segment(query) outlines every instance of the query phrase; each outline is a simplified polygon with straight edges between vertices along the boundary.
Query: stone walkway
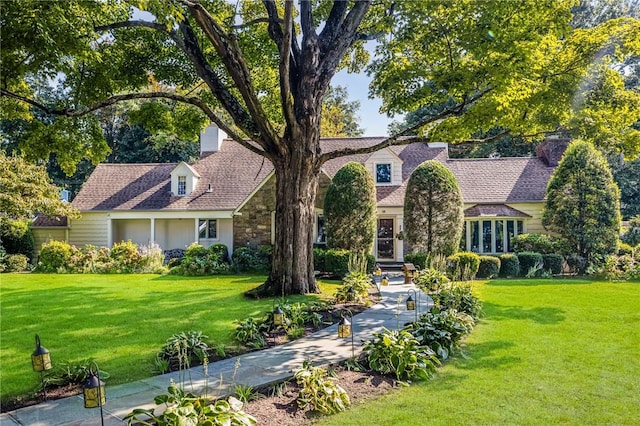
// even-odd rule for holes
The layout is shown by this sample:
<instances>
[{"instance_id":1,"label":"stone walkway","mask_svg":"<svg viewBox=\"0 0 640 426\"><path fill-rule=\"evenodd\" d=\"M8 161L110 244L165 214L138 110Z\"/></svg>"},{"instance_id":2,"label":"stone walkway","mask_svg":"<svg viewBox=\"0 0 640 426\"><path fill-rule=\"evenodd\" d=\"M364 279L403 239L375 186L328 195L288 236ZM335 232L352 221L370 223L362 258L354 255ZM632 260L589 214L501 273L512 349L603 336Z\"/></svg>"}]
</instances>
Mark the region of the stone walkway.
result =
<instances>
[{"instance_id":1,"label":"stone walkway","mask_svg":"<svg viewBox=\"0 0 640 426\"><path fill-rule=\"evenodd\" d=\"M236 385L263 386L286 380L293 376L292 371L301 367L304 360L309 360L315 365L326 365L338 363L350 358L352 352L351 339L337 338L337 324L286 344L246 354L209 364L207 378L201 365L184 372L174 372L134 382L118 385L106 387L107 402L103 408L105 425L123 425L123 418L135 408L154 408L153 397L165 392L172 380L177 383L185 383L184 389L199 395L206 393L210 396L226 396L232 393ZM406 311L405 304L409 289L415 289L415 285L404 285L401 276L390 279L390 285L381 287L382 301L354 317L353 324L355 354L360 352L362 343L384 328L393 329L415 319L416 311ZM100 408L84 409L82 395L57 400L53 400L0 415L0 426L30 425L37 426L75 425L101 425ZM419 312L427 312L429 297L421 294Z\"/></svg>"}]
</instances>

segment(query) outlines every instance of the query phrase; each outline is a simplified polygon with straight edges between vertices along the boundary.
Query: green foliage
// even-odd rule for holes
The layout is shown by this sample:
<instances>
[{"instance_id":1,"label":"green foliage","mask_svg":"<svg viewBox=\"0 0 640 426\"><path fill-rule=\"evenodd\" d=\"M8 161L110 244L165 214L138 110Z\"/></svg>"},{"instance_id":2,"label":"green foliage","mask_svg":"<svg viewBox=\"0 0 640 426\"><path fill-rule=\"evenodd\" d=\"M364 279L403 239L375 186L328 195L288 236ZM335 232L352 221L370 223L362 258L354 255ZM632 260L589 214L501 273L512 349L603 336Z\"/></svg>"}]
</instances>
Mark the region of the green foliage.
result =
<instances>
[{"instance_id":1,"label":"green foliage","mask_svg":"<svg viewBox=\"0 0 640 426\"><path fill-rule=\"evenodd\" d=\"M117 266L117 272L130 273L140 269L141 257L137 245L130 240L127 241L122 241L113 245L110 251L110 257Z\"/></svg>"},{"instance_id":2,"label":"green foliage","mask_svg":"<svg viewBox=\"0 0 640 426\"><path fill-rule=\"evenodd\" d=\"M162 273L166 271L163 265L164 263L164 254L162 248L156 243L152 243L147 246L139 246L140 260L139 264L141 273Z\"/></svg>"},{"instance_id":3,"label":"green foliage","mask_svg":"<svg viewBox=\"0 0 640 426\"><path fill-rule=\"evenodd\" d=\"M171 269L171 273L177 275L197 276L204 275L209 275L227 273L230 269L230 265L223 260L228 257L226 245L218 244L207 249L203 246L197 243L192 243L187 249L184 258L180 261L179 265Z\"/></svg>"},{"instance_id":4,"label":"green foliage","mask_svg":"<svg viewBox=\"0 0 640 426\"><path fill-rule=\"evenodd\" d=\"M335 87L330 87L324 96L322 106L322 118L320 130L321 137L353 137L362 135L364 130L359 126L357 112L360 107L360 101L349 101L347 90L339 85Z\"/></svg>"},{"instance_id":5,"label":"green foliage","mask_svg":"<svg viewBox=\"0 0 640 426\"><path fill-rule=\"evenodd\" d=\"M445 360L459 348L460 341L463 337L471 332L475 324L475 320L469 315L465 313L459 312L454 309L446 309L448 310L434 311L421 315L418 321L410 324L406 328L411 334L417 338L420 344L431 348L440 360Z\"/></svg>"},{"instance_id":6,"label":"green foliage","mask_svg":"<svg viewBox=\"0 0 640 426\"><path fill-rule=\"evenodd\" d=\"M543 265L544 271L550 271L554 275L558 275L562 273L563 269L564 259L562 255L553 253L548 254L542 254Z\"/></svg>"},{"instance_id":7,"label":"green foliage","mask_svg":"<svg viewBox=\"0 0 640 426\"><path fill-rule=\"evenodd\" d=\"M473 293L471 284L467 282L450 282L441 285L437 292L429 294L434 301L437 310L448 310L453 309L459 312L468 314L475 320L479 319L482 311L482 305L479 299Z\"/></svg>"},{"instance_id":8,"label":"green foliage","mask_svg":"<svg viewBox=\"0 0 640 426\"><path fill-rule=\"evenodd\" d=\"M615 155L615 160L611 162L614 179L620 189L621 213L623 219L631 220L635 216L640 216L640 158L628 161L620 162L619 155Z\"/></svg>"},{"instance_id":9,"label":"green foliage","mask_svg":"<svg viewBox=\"0 0 640 426\"><path fill-rule=\"evenodd\" d=\"M547 199L543 215L543 223L546 228L564 237L568 242L571 251L589 260L594 256L616 252L621 219L619 208L620 200L619 191L613 180L611 172L605 159L590 143L577 140L571 143L552 176L547 189Z\"/></svg>"},{"instance_id":10,"label":"green foliage","mask_svg":"<svg viewBox=\"0 0 640 426\"><path fill-rule=\"evenodd\" d=\"M28 269L28 258L23 254L9 254L3 261L3 263L5 268L5 272L22 272Z\"/></svg>"},{"instance_id":11,"label":"green foliage","mask_svg":"<svg viewBox=\"0 0 640 426\"><path fill-rule=\"evenodd\" d=\"M236 321L237 325L234 336L236 341L246 346L257 349L264 347L266 343L264 336L269 326L263 321L257 321L252 317L250 317L242 321Z\"/></svg>"},{"instance_id":12,"label":"green foliage","mask_svg":"<svg viewBox=\"0 0 640 426\"><path fill-rule=\"evenodd\" d=\"M463 221L464 221L462 195L456 179L452 172L440 162L433 160L424 162L413 171L407 184L404 206L404 222L406 239L415 252L425 252L431 254L441 254L447 256L455 253L461 237Z\"/></svg>"},{"instance_id":13,"label":"green foliage","mask_svg":"<svg viewBox=\"0 0 640 426\"><path fill-rule=\"evenodd\" d=\"M543 258L541 254L536 252L521 252L516 254L519 260L520 269L525 276L529 277L531 271L536 272L534 276L539 274L542 270L543 266Z\"/></svg>"},{"instance_id":14,"label":"green foliage","mask_svg":"<svg viewBox=\"0 0 640 426\"><path fill-rule=\"evenodd\" d=\"M500 258L493 256L480 256L480 262L477 274L477 278L494 278L498 276L500 271L501 263Z\"/></svg>"},{"instance_id":15,"label":"green foliage","mask_svg":"<svg viewBox=\"0 0 640 426\"><path fill-rule=\"evenodd\" d=\"M571 255L567 256L566 261L568 266L571 273L576 274L580 274L584 272L587 265L587 262L585 258L581 256L576 254Z\"/></svg>"},{"instance_id":16,"label":"green foliage","mask_svg":"<svg viewBox=\"0 0 640 426\"><path fill-rule=\"evenodd\" d=\"M510 254L504 254L499 257L501 262L500 271L500 277L515 277L519 276L520 272L520 264L518 256L515 254L508 253Z\"/></svg>"},{"instance_id":17,"label":"green foliage","mask_svg":"<svg viewBox=\"0 0 640 426\"><path fill-rule=\"evenodd\" d=\"M243 403L247 403L254 400L259 399L264 396L260 393L256 391L254 387L247 385L236 385L234 388L234 394L237 399Z\"/></svg>"},{"instance_id":18,"label":"green foliage","mask_svg":"<svg viewBox=\"0 0 640 426\"><path fill-rule=\"evenodd\" d=\"M327 272L331 272L334 276L339 277L343 277L347 275L349 271L349 260L352 255L352 253L347 250L343 249L330 249L325 252L325 264Z\"/></svg>"},{"instance_id":19,"label":"green foliage","mask_svg":"<svg viewBox=\"0 0 640 426\"><path fill-rule=\"evenodd\" d=\"M230 259L229 258L229 254L228 249L226 245L221 243L216 243L211 245L208 249L211 254L217 258L219 262L229 263Z\"/></svg>"},{"instance_id":20,"label":"green foliage","mask_svg":"<svg viewBox=\"0 0 640 426\"><path fill-rule=\"evenodd\" d=\"M322 248L320 248L314 247L313 251L314 263L314 270L317 271L323 272L327 271L325 260L326 260L326 250Z\"/></svg>"},{"instance_id":21,"label":"green foliage","mask_svg":"<svg viewBox=\"0 0 640 426\"><path fill-rule=\"evenodd\" d=\"M620 243L619 242L617 255L621 256L622 255L633 255L634 251L633 247L631 245L624 243Z\"/></svg>"},{"instance_id":22,"label":"green foliage","mask_svg":"<svg viewBox=\"0 0 640 426\"><path fill-rule=\"evenodd\" d=\"M423 345L408 331L403 329L392 331L386 329L381 332L373 334L373 339L366 342L363 348L363 353L371 369L386 374L394 374L398 380L404 380L427 379L431 377L440 363L432 350L428 347Z\"/></svg>"},{"instance_id":23,"label":"green foliage","mask_svg":"<svg viewBox=\"0 0 640 426\"><path fill-rule=\"evenodd\" d=\"M532 233L530 234L522 234L518 235L512 239L513 248L516 253L521 252L537 252L543 254L549 254L554 253L563 254L568 253L569 247L567 246L567 242L559 238L546 234L540 234Z\"/></svg>"},{"instance_id":24,"label":"green foliage","mask_svg":"<svg viewBox=\"0 0 640 426\"><path fill-rule=\"evenodd\" d=\"M429 254L422 252L416 252L412 253L404 254L404 261L407 263L413 263L417 267L421 269L427 268L429 261Z\"/></svg>"},{"instance_id":25,"label":"green foliage","mask_svg":"<svg viewBox=\"0 0 640 426\"><path fill-rule=\"evenodd\" d=\"M94 360L90 359L86 359L75 362L62 361L53 363L53 369L45 373L42 384L45 388L60 387L71 385L82 385L89 378L91 370L95 371L96 366ZM110 375L106 372L100 369L99 374L101 380L106 380Z\"/></svg>"},{"instance_id":26,"label":"green foliage","mask_svg":"<svg viewBox=\"0 0 640 426\"><path fill-rule=\"evenodd\" d=\"M249 247L239 247L234 250L232 256L233 268L239 272L268 272L271 267L271 246L264 246L257 249Z\"/></svg>"},{"instance_id":27,"label":"green foliage","mask_svg":"<svg viewBox=\"0 0 640 426\"><path fill-rule=\"evenodd\" d=\"M199 364L209 350L209 345L205 342L206 336L200 331L190 330L177 333L168 338L158 354L158 357L167 360L172 371L179 370L183 370L188 368L192 365Z\"/></svg>"},{"instance_id":28,"label":"green foliage","mask_svg":"<svg viewBox=\"0 0 640 426\"><path fill-rule=\"evenodd\" d=\"M39 254L39 262L38 269L44 272L56 272L61 268L65 268L71 256L72 250L70 245L65 242L52 240L43 244Z\"/></svg>"},{"instance_id":29,"label":"green foliage","mask_svg":"<svg viewBox=\"0 0 640 426\"><path fill-rule=\"evenodd\" d=\"M299 386L301 387L296 401L300 408L305 408L310 405L317 411L323 414L332 414L346 410L351 403L348 395L345 390L329 378L326 370L322 368L313 366L307 361L305 361L302 368L294 371L294 377Z\"/></svg>"},{"instance_id":30,"label":"green foliage","mask_svg":"<svg viewBox=\"0 0 640 426\"><path fill-rule=\"evenodd\" d=\"M32 259L34 254L34 237L29 225L31 221L5 220L0 219L0 240L7 253L12 254L24 254L27 258Z\"/></svg>"},{"instance_id":31,"label":"green foliage","mask_svg":"<svg viewBox=\"0 0 640 426\"><path fill-rule=\"evenodd\" d=\"M376 222L376 190L372 176L361 163L349 162L336 173L328 187L324 202L324 212L327 231L327 243L329 248L349 250L358 253L369 253L373 246Z\"/></svg>"},{"instance_id":32,"label":"green foliage","mask_svg":"<svg viewBox=\"0 0 640 426\"><path fill-rule=\"evenodd\" d=\"M630 219L628 228L626 232L622 235L621 239L623 242L632 246L636 246L640 244L640 214Z\"/></svg>"},{"instance_id":33,"label":"green foliage","mask_svg":"<svg viewBox=\"0 0 640 426\"><path fill-rule=\"evenodd\" d=\"M451 282L444 273L438 270L431 268L428 269L422 270L418 276L414 278L414 282L416 286L420 289L425 292L432 292L437 291L441 285Z\"/></svg>"},{"instance_id":34,"label":"green foliage","mask_svg":"<svg viewBox=\"0 0 640 426\"><path fill-rule=\"evenodd\" d=\"M361 272L350 272L342 279L342 286L337 291L335 295L336 301L338 303L350 302L361 303L365 300L368 295L368 290L371 285L371 279L368 274ZM352 288L353 292L348 291Z\"/></svg>"},{"instance_id":35,"label":"green foliage","mask_svg":"<svg viewBox=\"0 0 640 426\"><path fill-rule=\"evenodd\" d=\"M480 256L473 252L459 252L452 255L447 258L447 268L449 276L455 281L460 280L468 280L473 279L477 273L480 265Z\"/></svg>"},{"instance_id":36,"label":"green foliage","mask_svg":"<svg viewBox=\"0 0 640 426\"><path fill-rule=\"evenodd\" d=\"M165 408L161 415L156 415L154 409L135 409L124 417L128 425L135 425L139 424L163 426L188 425L229 426L248 426L257 424L257 420L252 416L242 411L243 406L242 402L232 396L227 399L214 400L187 392L173 384L168 389L167 393L156 396L154 400L156 405L164 404Z\"/></svg>"}]
</instances>

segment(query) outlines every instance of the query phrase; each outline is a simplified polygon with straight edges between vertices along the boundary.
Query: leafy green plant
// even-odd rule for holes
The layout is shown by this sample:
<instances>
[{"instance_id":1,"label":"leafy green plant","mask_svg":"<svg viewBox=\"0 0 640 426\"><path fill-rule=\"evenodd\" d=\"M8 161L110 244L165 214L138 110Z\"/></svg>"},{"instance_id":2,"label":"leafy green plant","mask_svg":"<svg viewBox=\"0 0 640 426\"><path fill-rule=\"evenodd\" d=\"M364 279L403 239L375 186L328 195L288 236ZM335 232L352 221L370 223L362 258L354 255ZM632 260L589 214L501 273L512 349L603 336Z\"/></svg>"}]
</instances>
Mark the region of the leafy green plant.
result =
<instances>
[{"instance_id":1,"label":"leafy green plant","mask_svg":"<svg viewBox=\"0 0 640 426\"><path fill-rule=\"evenodd\" d=\"M159 355L157 355L154 360L154 371L158 374L164 374L168 372L170 367L169 360L168 360L164 358Z\"/></svg>"},{"instance_id":2,"label":"leafy green plant","mask_svg":"<svg viewBox=\"0 0 640 426\"><path fill-rule=\"evenodd\" d=\"M338 303L349 302L354 302L361 303L368 295L368 290L371 285L371 280L370 276L363 272L349 272L342 280L343 284L337 291L335 295L336 300ZM353 288L353 292L349 291Z\"/></svg>"},{"instance_id":3,"label":"leafy green plant","mask_svg":"<svg viewBox=\"0 0 640 426\"><path fill-rule=\"evenodd\" d=\"M237 272L265 272L269 270L271 265L270 260L271 255L267 248L256 249L249 247L238 247L233 251L232 258L233 266Z\"/></svg>"},{"instance_id":4,"label":"leafy green plant","mask_svg":"<svg viewBox=\"0 0 640 426\"><path fill-rule=\"evenodd\" d=\"M480 301L473 293L471 284L467 282L450 282L441 286L439 290L431 295L438 310L443 310L454 309L460 312L464 312L477 320L482 312L482 306Z\"/></svg>"},{"instance_id":5,"label":"leafy green plant","mask_svg":"<svg viewBox=\"0 0 640 426\"><path fill-rule=\"evenodd\" d=\"M513 250L517 253L524 252L537 252L542 254L561 253L566 253L569 249L566 240L552 236L548 234L530 233L526 234L519 234L512 239Z\"/></svg>"},{"instance_id":6,"label":"leafy green plant","mask_svg":"<svg viewBox=\"0 0 640 426\"><path fill-rule=\"evenodd\" d=\"M423 291L426 292L430 292L437 291L439 287L443 284L450 282L450 281L444 273L432 268L428 268L428 269L420 271L420 274L414 280L415 285Z\"/></svg>"},{"instance_id":7,"label":"leafy green plant","mask_svg":"<svg viewBox=\"0 0 640 426\"><path fill-rule=\"evenodd\" d=\"M474 278L477 273L480 263L480 258L478 254L471 252L459 252L447 257L447 263L448 274L454 281L463 280L469 280Z\"/></svg>"},{"instance_id":8,"label":"leafy green plant","mask_svg":"<svg viewBox=\"0 0 640 426\"><path fill-rule=\"evenodd\" d=\"M137 271L140 268L141 256L138 250L138 246L130 240L117 243L114 244L110 251L110 256L113 261L116 272L120 272L129 273Z\"/></svg>"},{"instance_id":9,"label":"leafy green plant","mask_svg":"<svg viewBox=\"0 0 640 426\"><path fill-rule=\"evenodd\" d=\"M243 403L234 397L230 397L226 400L213 401L208 398L188 393L173 384L168 389L167 393L156 396L154 400L156 405L166 405L163 413L155 416L154 409L135 409L124 418L128 425L139 424L153 426L202 425L248 426L257 424L257 420L252 416L242 411Z\"/></svg>"},{"instance_id":10,"label":"leafy green plant","mask_svg":"<svg viewBox=\"0 0 640 426\"><path fill-rule=\"evenodd\" d=\"M300 408L304 408L310 405L317 411L323 414L331 414L345 410L350 404L350 400L346 391L332 380L325 369L313 366L307 361L305 361L302 368L295 371L294 377L299 386L301 387L296 401Z\"/></svg>"},{"instance_id":11,"label":"leafy green plant","mask_svg":"<svg viewBox=\"0 0 640 426\"><path fill-rule=\"evenodd\" d=\"M95 373L95 362L91 358L73 362L66 361L58 362L54 363L54 368L45 374L41 386L46 388L55 387L59 387L69 385L79 385L84 383L89 376L92 369ZM101 369L99 375L101 380L109 379L109 374Z\"/></svg>"},{"instance_id":12,"label":"leafy green plant","mask_svg":"<svg viewBox=\"0 0 640 426\"><path fill-rule=\"evenodd\" d=\"M398 380L427 379L431 377L440 363L435 354L428 346L421 345L419 341L408 331L404 329L394 331L386 330L373 334L374 338L365 343L363 353L371 369L386 374L394 374Z\"/></svg>"},{"instance_id":13,"label":"leafy green plant","mask_svg":"<svg viewBox=\"0 0 640 426\"><path fill-rule=\"evenodd\" d=\"M520 265L520 269L523 275L527 276L533 267L535 273L542 269L543 262L542 255L536 252L521 252L517 254Z\"/></svg>"},{"instance_id":14,"label":"leafy green plant","mask_svg":"<svg viewBox=\"0 0 640 426\"><path fill-rule=\"evenodd\" d=\"M499 275L500 267L500 258L493 256L480 256L480 261L479 268L477 274L477 278L486 278L488 279L496 277Z\"/></svg>"},{"instance_id":15,"label":"leafy green plant","mask_svg":"<svg viewBox=\"0 0 640 426\"><path fill-rule=\"evenodd\" d=\"M199 363L209 349L208 344L203 340L208 338L200 331L195 331L184 331L173 335L169 337L159 352L158 356L169 361L170 370L182 370L189 367L194 363Z\"/></svg>"},{"instance_id":16,"label":"leafy green plant","mask_svg":"<svg viewBox=\"0 0 640 426\"><path fill-rule=\"evenodd\" d=\"M580 274L584 272L586 267L587 262L585 258L577 254L573 254L566 257L566 261L568 266L571 273L576 274Z\"/></svg>"},{"instance_id":17,"label":"leafy green plant","mask_svg":"<svg viewBox=\"0 0 640 426\"><path fill-rule=\"evenodd\" d=\"M71 247L67 242L53 240L43 244L39 253L39 261L38 270L45 272L57 272L60 268L64 268L68 263L72 253Z\"/></svg>"},{"instance_id":18,"label":"leafy green plant","mask_svg":"<svg viewBox=\"0 0 640 426\"><path fill-rule=\"evenodd\" d=\"M499 275L502 277L517 277L520 273L520 263L517 255L510 253L504 254L499 257L501 262Z\"/></svg>"},{"instance_id":19,"label":"leafy green plant","mask_svg":"<svg viewBox=\"0 0 640 426\"><path fill-rule=\"evenodd\" d=\"M408 325L407 330L423 345L429 346L441 360L447 359L459 346L460 340L472 330L475 323L474 319L468 314L451 309L440 311L434 311L421 315L418 321Z\"/></svg>"},{"instance_id":20,"label":"leafy green plant","mask_svg":"<svg viewBox=\"0 0 640 426\"><path fill-rule=\"evenodd\" d=\"M264 347L266 343L265 340L264 335L268 330L268 325L263 321L256 321L252 316L242 321L236 321L238 324L235 331L235 337L236 341L249 347L257 349Z\"/></svg>"},{"instance_id":21,"label":"leafy green plant","mask_svg":"<svg viewBox=\"0 0 640 426\"><path fill-rule=\"evenodd\" d=\"M140 272L145 273L151 273L166 272L163 266L164 260L164 256L162 248L156 243L151 243L148 245L144 245L139 247L140 255Z\"/></svg>"},{"instance_id":22,"label":"leafy green plant","mask_svg":"<svg viewBox=\"0 0 640 426\"><path fill-rule=\"evenodd\" d=\"M543 267L545 271L550 271L552 275L558 275L562 273L564 260L563 256L559 254L552 253L548 254L542 254L543 262Z\"/></svg>"},{"instance_id":23,"label":"leafy green plant","mask_svg":"<svg viewBox=\"0 0 640 426\"><path fill-rule=\"evenodd\" d=\"M243 403L247 403L251 401L259 399L264 397L264 395L256 391L254 387L247 385L236 385L234 388L234 393L236 398Z\"/></svg>"},{"instance_id":24,"label":"leafy green plant","mask_svg":"<svg viewBox=\"0 0 640 426\"><path fill-rule=\"evenodd\" d=\"M413 263L417 267L421 269L427 269L429 262L429 254L424 252L418 252L412 253L405 254L404 259L405 263Z\"/></svg>"},{"instance_id":25,"label":"leafy green plant","mask_svg":"<svg viewBox=\"0 0 640 426\"><path fill-rule=\"evenodd\" d=\"M23 254L11 254L5 257L5 267L6 272L22 272L28 269L28 258Z\"/></svg>"},{"instance_id":26,"label":"leafy green plant","mask_svg":"<svg viewBox=\"0 0 640 426\"><path fill-rule=\"evenodd\" d=\"M171 269L170 273L176 275L196 276L226 273L230 270L230 265L223 260L229 256L225 256L226 250L226 246L221 244L213 246L208 249L197 243L193 243L187 249L184 258L175 266Z\"/></svg>"}]
</instances>

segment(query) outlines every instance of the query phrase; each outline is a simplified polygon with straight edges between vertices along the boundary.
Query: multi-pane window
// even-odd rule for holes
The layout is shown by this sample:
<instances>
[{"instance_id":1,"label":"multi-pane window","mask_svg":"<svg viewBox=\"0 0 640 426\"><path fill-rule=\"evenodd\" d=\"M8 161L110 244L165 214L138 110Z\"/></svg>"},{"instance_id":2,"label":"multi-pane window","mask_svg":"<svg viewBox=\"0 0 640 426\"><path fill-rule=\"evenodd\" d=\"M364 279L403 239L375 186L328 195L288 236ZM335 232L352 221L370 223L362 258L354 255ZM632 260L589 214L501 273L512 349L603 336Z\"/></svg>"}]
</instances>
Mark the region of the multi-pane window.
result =
<instances>
[{"instance_id":1,"label":"multi-pane window","mask_svg":"<svg viewBox=\"0 0 640 426\"><path fill-rule=\"evenodd\" d=\"M392 169L390 163L383 163L381 164L376 164L376 183L392 183Z\"/></svg>"},{"instance_id":2,"label":"multi-pane window","mask_svg":"<svg viewBox=\"0 0 640 426\"><path fill-rule=\"evenodd\" d=\"M316 243L319 244L326 244L326 238L325 223L323 215L317 215L317 226L316 230L317 232Z\"/></svg>"},{"instance_id":3,"label":"multi-pane window","mask_svg":"<svg viewBox=\"0 0 640 426\"><path fill-rule=\"evenodd\" d=\"M177 181L178 185L177 186L177 195L186 195L186 176L178 176Z\"/></svg>"},{"instance_id":4,"label":"multi-pane window","mask_svg":"<svg viewBox=\"0 0 640 426\"><path fill-rule=\"evenodd\" d=\"M515 236L524 233L524 221L512 219L494 219L488 220L484 219L482 220L467 220L464 225L462 239L460 246L463 250L472 251L478 253L499 253L512 252L512 241Z\"/></svg>"},{"instance_id":5,"label":"multi-pane window","mask_svg":"<svg viewBox=\"0 0 640 426\"><path fill-rule=\"evenodd\" d=\"M217 239L217 219L199 219L199 239Z\"/></svg>"}]
</instances>

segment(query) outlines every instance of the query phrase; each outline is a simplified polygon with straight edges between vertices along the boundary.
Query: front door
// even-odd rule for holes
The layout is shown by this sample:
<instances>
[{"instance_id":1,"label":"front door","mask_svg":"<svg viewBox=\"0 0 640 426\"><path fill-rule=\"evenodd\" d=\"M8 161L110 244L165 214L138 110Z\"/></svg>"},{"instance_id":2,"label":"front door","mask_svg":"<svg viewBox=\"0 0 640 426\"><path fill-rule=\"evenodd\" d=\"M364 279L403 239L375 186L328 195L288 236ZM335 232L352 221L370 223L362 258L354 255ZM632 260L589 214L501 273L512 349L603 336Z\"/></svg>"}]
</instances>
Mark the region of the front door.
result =
<instances>
[{"instance_id":1,"label":"front door","mask_svg":"<svg viewBox=\"0 0 640 426\"><path fill-rule=\"evenodd\" d=\"M378 219L377 234L377 259L395 260L395 253L394 248L395 244L394 229L394 218L382 218Z\"/></svg>"}]
</instances>

